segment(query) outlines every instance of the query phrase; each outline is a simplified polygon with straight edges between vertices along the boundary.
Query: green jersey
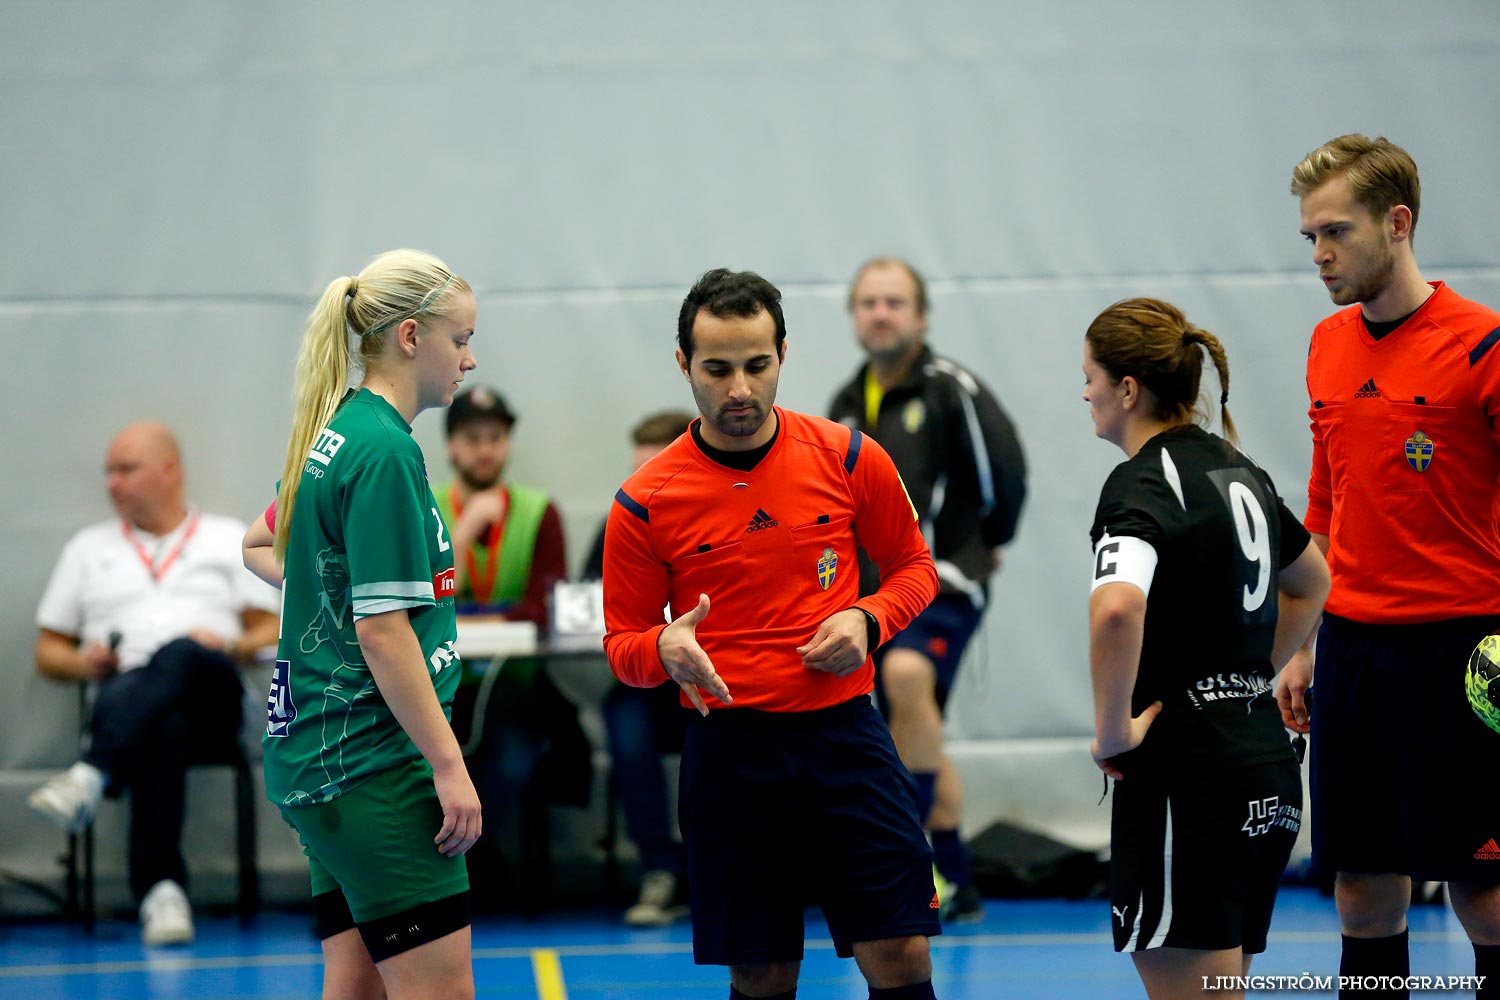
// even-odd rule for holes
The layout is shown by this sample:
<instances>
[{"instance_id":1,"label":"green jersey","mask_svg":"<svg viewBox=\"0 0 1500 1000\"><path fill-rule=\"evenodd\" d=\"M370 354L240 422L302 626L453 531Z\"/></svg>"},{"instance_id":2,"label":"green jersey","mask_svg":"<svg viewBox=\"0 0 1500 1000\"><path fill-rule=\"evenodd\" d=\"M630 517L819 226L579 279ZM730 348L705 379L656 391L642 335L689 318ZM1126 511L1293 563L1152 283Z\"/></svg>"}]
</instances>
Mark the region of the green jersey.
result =
<instances>
[{"instance_id":1,"label":"green jersey","mask_svg":"<svg viewBox=\"0 0 1500 1000\"><path fill-rule=\"evenodd\" d=\"M268 726L263 742L267 793L273 802L286 806L326 802L381 771L421 756L381 696L366 663L354 627L359 618L404 609L408 614L440 702L448 713L462 670L455 651L454 564L447 528L432 497L423 457L406 421L380 396L362 388L346 397L327 427L316 437L303 470L288 541L278 657L268 698Z\"/></svg>"}]
</instances>

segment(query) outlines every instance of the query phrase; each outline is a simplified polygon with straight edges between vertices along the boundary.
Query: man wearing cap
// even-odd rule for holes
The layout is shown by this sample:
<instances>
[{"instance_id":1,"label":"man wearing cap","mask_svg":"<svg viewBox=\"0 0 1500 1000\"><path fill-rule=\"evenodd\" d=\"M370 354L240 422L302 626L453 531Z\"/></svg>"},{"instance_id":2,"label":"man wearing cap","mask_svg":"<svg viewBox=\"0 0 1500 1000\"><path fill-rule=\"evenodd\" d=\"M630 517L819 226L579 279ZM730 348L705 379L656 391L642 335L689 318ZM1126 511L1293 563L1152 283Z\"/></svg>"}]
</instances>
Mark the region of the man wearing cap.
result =
<instances>
[{"instance_id":1,"label":"man wearing cap","mask_svg":"<svg viewBox=\"0 0 1500 1000\"><path fill-rule=\"evenodd\" d=\"M455 547L456 602L459 613L498 615L511 620L533 621L543 631L547 626L549 600L553 585L567 576L564 539L559 512L544 493L531 487L501 481L511 447L511 433L517 419L502 396L492 388L481 386L458 394L446 415L447 453L458 478L434 491Z\"/></svg>"},{"instance_id":2,"label":"man wearing cap","mask_svg":"<svg viewBox=\"0 0 1500 1000\"><path fill-rule=\"evenodd\" d=\"M503 479L517 416L494 388L480 385L456 395L445 416L448 456L457 478L433 491L454 545L456 607L461 635L466 615L533 622L543 635L548 628L552 586L567 575L563 532L558 509L541 490ZM541 657L508 657L500 664L468 663L471 679L483 672L489 683L463 683L452 706L455 730L466 737L469 769L493 832L467 855L476 908L494 907L499 901L505 845L519 837L524 851L522 806L543 771L549 776L543 799L554 804L579 804L586 799L591 778L591 752L574 707L551 682ZM526 906L541 907L545 900L528 899Z\"/></svg>"}]
</instances>

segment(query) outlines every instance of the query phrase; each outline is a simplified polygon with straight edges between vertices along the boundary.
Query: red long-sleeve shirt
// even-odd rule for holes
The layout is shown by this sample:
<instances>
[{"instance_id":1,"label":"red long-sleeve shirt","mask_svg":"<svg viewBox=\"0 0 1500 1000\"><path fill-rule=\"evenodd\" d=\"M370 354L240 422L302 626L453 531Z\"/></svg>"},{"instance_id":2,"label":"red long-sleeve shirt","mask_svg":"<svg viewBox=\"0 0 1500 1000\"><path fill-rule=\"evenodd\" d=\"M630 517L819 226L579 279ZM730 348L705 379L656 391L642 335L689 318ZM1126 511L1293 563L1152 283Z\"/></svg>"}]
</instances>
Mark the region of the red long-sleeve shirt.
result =
<instances>
[{"instance_id":1,"label":"red long-sleeve shirt","mask_svg":"<svg viewBox=\"0 0 1500 1000\"><path fill-rule=\"evenodd\" d=\"M1369 624L1405 624L1500 612L1500 533L1497 529L1497 500L1500 478L1500 315L1435 281L1433 294L1408 320L1377 342L1364 326L1359 305L1344 309L1318 324L1313 335L1307 371L1314 450L1305 525L1311 532L1329 535L1332 588L1326 607L1330 612Z\"/></svg>"},{"instance_id":2,"label":"red long-sleeve shirt","mask_svg":"<svg viewBox=\"0 0 1500 1000\"><path fill-rule=\"evenodd\" d=\"M872 661L844 677L804 667L797 651L830 615L858 605L876 619L882 641L905 627L937 594L937 576L911 503L889 456L870 438L839 424L777 407L780 429L772 449L751 472L740 472L713 462L686 433L629 479L618 492L607 523L604 561L605 649L614 672L625 683L648 688L669 680L656 649L667 605L674 619L695 607L701 592L710 595L710 609L695 636L731 692L735 707L790 712L828 707L872 691ZM859 600L856 541L881 568L881 588L874 594ZM723 704L705 695L711 710Z\"/></svg>"}]
</instances>

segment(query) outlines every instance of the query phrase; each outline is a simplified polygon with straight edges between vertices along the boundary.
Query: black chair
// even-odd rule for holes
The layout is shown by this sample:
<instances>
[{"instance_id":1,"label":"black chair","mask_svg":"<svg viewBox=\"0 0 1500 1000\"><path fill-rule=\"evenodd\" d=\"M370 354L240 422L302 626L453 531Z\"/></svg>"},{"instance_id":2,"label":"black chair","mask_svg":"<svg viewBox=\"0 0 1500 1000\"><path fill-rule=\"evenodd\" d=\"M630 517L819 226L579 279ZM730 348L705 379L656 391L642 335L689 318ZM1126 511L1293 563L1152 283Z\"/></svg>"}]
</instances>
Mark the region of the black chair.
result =
<instances>
[{"instance_id":1,"label":"black chair","mask_svg":"<svg viewBox=\"0 0 1500 1000\"><path fill-rule=\"evenodd\" d=\"M190 767L218 766L231 768L234 772L236 841L238 876L236 911L242 927L258 912L260 906L257 858L256 791L251 764L241 734L236 732L228 744L196 756L189 763ZM94 824L92 820L81 831L69 834L66 853L61 859L65 868L64 917L81 923L87 933L93 933L96 923L95 860ZM86 724L89 708L88 685L79 684L80 719Z\"/></svg>"}]
</instances>

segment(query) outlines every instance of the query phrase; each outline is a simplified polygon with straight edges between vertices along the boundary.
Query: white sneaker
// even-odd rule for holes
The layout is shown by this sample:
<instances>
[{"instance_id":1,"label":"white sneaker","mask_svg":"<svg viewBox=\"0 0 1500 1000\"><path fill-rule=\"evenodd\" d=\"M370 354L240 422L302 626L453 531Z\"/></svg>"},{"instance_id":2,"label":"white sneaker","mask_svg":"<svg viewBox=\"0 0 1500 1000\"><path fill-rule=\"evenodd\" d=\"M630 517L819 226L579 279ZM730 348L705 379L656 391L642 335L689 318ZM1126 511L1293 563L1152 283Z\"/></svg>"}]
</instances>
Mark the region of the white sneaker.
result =
<instances>
[{"instance_id":1,"label":"white sneaker","mask_svg":"<svg viewBox=\"0 0 1500 1000\"><path fill-rule=\"evenodd\" d=\"M679 897L679 879L673 872L662 870L652 870L643 874L639 901L624 913L624 922L630 926L667 926L689 913L689 907Z\"/></svg>"},{"instance_id":2,"label":"white sneaker","mask_svg":"<svg viewBox=\"0 0 1500 1000\"><path fill-rule=\"evenodd\" d=\"M195 937L190 905L181 887L173 881L163 880L156 883L145 896L140 907L140 917L143 943L148 947L156 947L191 943Z\"/></svg>"},{"instance_id":3,"label":"white sneaker","mask_svg":"<svg viewBox=\"0 0 1500 1000\"><path fill-rule=\"evenodd\" d=\"M104 780L103 773L91 765L79 762L68 770L54 777L27 798L30 807L70 833L76 833L85 828L92 819L103 792Z\"/></svg>"}]
</instances>

